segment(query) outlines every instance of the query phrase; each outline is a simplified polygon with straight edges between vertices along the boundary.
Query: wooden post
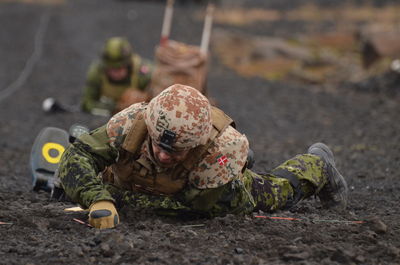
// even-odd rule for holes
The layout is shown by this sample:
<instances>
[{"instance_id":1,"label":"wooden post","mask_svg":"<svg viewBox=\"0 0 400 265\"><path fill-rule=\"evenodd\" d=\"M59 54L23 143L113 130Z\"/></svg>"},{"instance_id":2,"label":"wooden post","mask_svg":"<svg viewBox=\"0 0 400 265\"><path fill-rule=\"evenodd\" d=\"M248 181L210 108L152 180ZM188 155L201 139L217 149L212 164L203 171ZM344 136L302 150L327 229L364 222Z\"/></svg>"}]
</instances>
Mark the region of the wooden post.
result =
<instances>
[{"instance_id":1,"label":"wooden post","mask_svg":"<svg viewBox=\"0 0 400 265\"><path fill-rule=\"evenodd\" d=\"M160 43L161 46L165 45L168 41L170 33L171 25L172 21L173 11L174 0L167 0L167 3L164 15L163 23L162 28Z\"/></svg>"},{"instance_id":2,"label":"wooden post","mask_svg":"<svg viewBox=\"0 0 400 265\"><path fill-rule=\"evenodd\" d=\"M200 50L203 55L207 55L210 38L212 25L213 15L214 9L214 5L212 4L208 4L206 12L206 14L203 31L201 43Z\"/></svg>"}]
</instances>

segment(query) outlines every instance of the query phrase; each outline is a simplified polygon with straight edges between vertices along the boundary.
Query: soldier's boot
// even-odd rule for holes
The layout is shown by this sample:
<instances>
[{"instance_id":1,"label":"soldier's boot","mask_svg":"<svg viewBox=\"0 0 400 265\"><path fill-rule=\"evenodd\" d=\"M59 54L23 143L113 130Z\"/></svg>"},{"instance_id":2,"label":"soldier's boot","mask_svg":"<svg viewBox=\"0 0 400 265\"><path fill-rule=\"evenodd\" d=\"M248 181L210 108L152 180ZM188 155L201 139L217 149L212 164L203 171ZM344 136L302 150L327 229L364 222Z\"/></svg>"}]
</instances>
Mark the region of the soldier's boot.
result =
<instances>
[{"instance_id":1,"label":"soldier's boot","mask_svg":"<svg viewBox=\"0 0 400 265\"><path fill-rule=\"evenodd\" d=\"M315 143L308 148L308 153L320 157L325 163L327 167L327 182L316 194L319 198L323 206L329 208L345 209L347 205L348 199L348 187L346 181L337 169L335 163L333 154L329 147L322 143Z\"/></svg>"}]
</instances>

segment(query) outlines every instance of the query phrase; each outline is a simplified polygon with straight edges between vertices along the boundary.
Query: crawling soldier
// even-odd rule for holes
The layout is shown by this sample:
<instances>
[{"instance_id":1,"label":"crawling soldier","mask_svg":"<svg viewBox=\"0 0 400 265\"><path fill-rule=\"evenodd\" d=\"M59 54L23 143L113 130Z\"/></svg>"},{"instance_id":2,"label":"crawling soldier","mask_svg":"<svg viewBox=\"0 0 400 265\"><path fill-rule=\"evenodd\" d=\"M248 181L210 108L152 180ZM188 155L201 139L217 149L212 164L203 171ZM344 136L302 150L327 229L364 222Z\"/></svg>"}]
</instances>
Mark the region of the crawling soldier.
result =
<instances>
[{"instance_id":1,"label":"crawling soldier","mask_svg":"<svg viewBox=\"0 0 400 265\"><path fill-rule=\"evenodd\" d=\"M248 168L249 143L246 137L235 129L233 121L221 110L211 106L206 97L192 87L176 84L166 89L148 103L140 103L134 104L113 116L106 125L83 135L68 148L62 158L59 169L59 175L64 190L72 200L89 209L89 223L97 228L112 228L119 223L118 209L126 204L138 207L149 207L174 211L187 211L208 216L250 213L255 210L272 211L291 207L300 201L312 195L317 195L325 207L345 208L347 203L347 185L345 180L336 168L332 152L326 145L319 143L312 145L306 154L298 155L282 164L267 174L257 174Z\"/></svg>"}]
</instances>

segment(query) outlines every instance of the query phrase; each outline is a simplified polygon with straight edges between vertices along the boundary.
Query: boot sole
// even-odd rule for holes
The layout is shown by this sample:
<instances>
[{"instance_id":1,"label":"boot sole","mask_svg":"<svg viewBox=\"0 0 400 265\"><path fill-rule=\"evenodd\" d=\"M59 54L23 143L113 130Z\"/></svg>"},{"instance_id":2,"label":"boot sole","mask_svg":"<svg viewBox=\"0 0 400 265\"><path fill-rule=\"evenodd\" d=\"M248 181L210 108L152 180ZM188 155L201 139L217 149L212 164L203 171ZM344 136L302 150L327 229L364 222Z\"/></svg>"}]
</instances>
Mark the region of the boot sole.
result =
<instances>
[{"instance_id":1,"label":"boot sole","mask_svg":"<svg viewBox=\"0 0 400 265\"><path fill-rule=\"evenodd\" d=\"M338 192L335 195L339 197L338 203L340 206L339 208L345 209L347 207L348 195L348 188L347 183L344 177L340 173L337 169L335 163L333 154L329 147L322 143L318 143L311 145L307 152L310 154L316 155L322 158L330 167L328 167L332 170L331 175L333 176L329 178L330 185Z\"/></svg>"}]
</instances>

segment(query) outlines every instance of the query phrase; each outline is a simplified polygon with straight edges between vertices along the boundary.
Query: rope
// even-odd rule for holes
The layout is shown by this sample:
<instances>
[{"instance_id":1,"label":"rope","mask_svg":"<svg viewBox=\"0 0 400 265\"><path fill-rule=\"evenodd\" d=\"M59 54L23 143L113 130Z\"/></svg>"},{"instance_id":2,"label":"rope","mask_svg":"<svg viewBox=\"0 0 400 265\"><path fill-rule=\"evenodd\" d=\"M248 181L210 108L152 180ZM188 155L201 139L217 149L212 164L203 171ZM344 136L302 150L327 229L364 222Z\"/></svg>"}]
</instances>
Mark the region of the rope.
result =
<instances>
[{"instance_id":1,"label":"rope","mask_svg":"<svg viewBox=\"0 0 400 265\"><path fill-rule=\"evenodd\" d=\"M10 84L10 85L0 92L0 102L18 90L25 83L27 79L30 75L35 65L39 60L41 56L43 48L43 41L48 24L49 20L49 15L47 13L41 16L39 27L35 36L34 43L34 48L32 54L28 60L27 60L23 69L16 80Z\"/></svg>"}]
</instances>

